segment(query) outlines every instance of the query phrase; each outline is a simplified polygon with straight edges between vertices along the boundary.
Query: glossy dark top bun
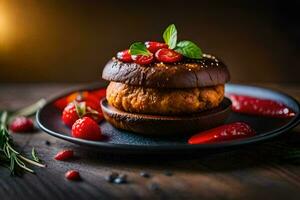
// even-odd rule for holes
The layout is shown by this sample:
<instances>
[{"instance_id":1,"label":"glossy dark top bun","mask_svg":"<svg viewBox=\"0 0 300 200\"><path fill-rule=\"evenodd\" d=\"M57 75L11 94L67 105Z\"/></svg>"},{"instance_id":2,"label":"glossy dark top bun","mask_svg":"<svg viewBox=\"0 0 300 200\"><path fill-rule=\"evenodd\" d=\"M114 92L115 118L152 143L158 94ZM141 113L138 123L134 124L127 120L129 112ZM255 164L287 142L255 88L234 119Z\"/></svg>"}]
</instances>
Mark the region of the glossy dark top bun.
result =
<instances>
[{"instance_id":1,"label":"glossy dark top bun","mask_svg":"<svg viewBox=\"0 0 300 200\"><path fill-rule=\"evenodd\" d=\"M134 63L124 63L114 58L107 63L103 71L102 78L109 81L120 82L131 85L156 88L160 87L165 88L189 88L213 86L220 84L224 84L230 80L230 75L228 70L224 63L210 55L204 54L202 59L196 60L186 59L177 63L155 63L148 65L141 65Z\"/></svg>"}]
</instances>

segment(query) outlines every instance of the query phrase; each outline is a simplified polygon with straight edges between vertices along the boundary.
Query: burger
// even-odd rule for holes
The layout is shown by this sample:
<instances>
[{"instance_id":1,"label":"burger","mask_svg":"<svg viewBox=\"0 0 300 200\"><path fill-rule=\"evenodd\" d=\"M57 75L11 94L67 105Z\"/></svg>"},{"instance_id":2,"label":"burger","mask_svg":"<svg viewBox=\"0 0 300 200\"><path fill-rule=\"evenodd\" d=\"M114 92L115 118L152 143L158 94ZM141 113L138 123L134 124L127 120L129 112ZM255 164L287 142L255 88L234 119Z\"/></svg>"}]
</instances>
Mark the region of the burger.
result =
<instances>
[{"instance_id":1,"label":"burger","mask_svg":"<svg viewBox=\"0 0 300 200\"><path fill-rule=\"evenodd\" d=\"M189 41L185 41L177 42L177 31L175 25L170 25L166 30L163 35L165 43L155 42L139 42L132 44L128 50L121 51L106 64L102 74L102 78L110 82L107 88L106 95L106 99L102 100L101 104L104 115L107 121L117 128L144 134L153 135L161 135L188 132L209 128L215 125L218 125L224 121L228 115L230 105L230 101L224 97L224 84L230 80L229 71L224 63L219 59L212 55L202 53L201 49L194 43Z\"/></svg>"}]
</instances>

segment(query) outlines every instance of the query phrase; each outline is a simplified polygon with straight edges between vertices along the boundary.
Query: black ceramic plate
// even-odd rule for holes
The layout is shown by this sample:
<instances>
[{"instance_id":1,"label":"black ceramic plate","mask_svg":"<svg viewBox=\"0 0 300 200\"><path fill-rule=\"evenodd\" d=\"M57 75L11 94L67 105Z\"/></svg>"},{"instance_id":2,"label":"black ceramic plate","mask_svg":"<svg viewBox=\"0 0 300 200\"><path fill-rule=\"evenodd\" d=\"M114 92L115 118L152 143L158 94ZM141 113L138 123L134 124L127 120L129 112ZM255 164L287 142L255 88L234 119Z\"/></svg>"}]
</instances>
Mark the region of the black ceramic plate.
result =
<instances>
[{"instance_id":1,"label":"black ceramic plate","mask_svg":"<svg viewBox=\"0 0 300 200\"><path fill-rule=\"evenodd\" d=\"M53 102L57 99L75 91L96 89L98 88L105 87L105 85L95 84L84 87L71 89L50 99L47 104L38 111L36 117L38 125L42 130L51 135L77 144L90 146L102 151L116 153L133 153L137 154L154 153L166 153L199 151L221 149L235 147L248 144L255 143L269 139L284 133L296 126L299 123L300 119L299 113L300 109L299 103L294 99L286 94L263 88L251 86L232 84L226 84L226 93L234 93L258 97L260 98L271 99L282 102L294 110L297 114L293 118L283 119L268 118L231 113L227 121L228 122L243 121L248 123L259 133L254 137L232 141L211 144L191 145L187 144L188 135L184 137L170 138L147 137L116 129L106 122L102 122L100 125L103 134L107 136L105 141L91 141L79 139L71 137L71 131L60 121L61 113L58 109L54 107Z\"/></svg>"}]
</instances>

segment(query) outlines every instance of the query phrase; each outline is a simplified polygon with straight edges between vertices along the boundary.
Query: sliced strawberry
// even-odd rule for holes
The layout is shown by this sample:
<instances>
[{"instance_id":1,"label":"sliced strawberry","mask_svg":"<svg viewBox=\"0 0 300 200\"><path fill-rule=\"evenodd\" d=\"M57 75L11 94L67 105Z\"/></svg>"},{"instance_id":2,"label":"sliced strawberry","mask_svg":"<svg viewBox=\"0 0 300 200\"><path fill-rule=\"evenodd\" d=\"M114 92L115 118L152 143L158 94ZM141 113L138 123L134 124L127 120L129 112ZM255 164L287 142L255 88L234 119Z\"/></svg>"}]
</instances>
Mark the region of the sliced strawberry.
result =
<instances>
[{"instance_id":1,"label":"sliced strawberry","mask_svg":"<svg viewBox=\"0 0 300 200\"><path fill-rule=\"evenodd\" d=\"M261 99L253 97L234 94L229 94L229 98L231 99L232 103L232 110L235 112L253 115L257 115L269 117L280 118L287 118L295 116L295 112L291 109L282 103L267 99Z\"/></svg>"},{"instance_id":2,"label":"sliced strawberry","mask_svg":"<svg viewBox=\"0 0 300 200\"><path fill-rule=\"evenodd\" d=\"M127 49L122 51L121 51L117 53L117 59L123 62L131 62L133 61L130 54L129 49Z\"/></svg>"},{"instance_id":3,"label":"sliced strawberry","mask_svg":"<svg viewBox=\"0 0 300 200\"><path fill-rule=\"evenodd\" d=\"M168 45L164 43L150 41L146 41L148 42L145 42L145 44L147 48L151 53L155 53L160 49L164 48L168 48Z\"/></svg>"},{"instance_id":4,"label":"sliced strawberry","mask_svg":"<svg viewBox=\"0 0 300 200\"><path fill-rule=\"evenodd\" d=\"M78 171L76 170L70 170L65 173L65 177L69 180L79 180L80 179L80 175Z\"/></svg>"},{"instance_id":5,"label":"sliced strawberry","mask_svg":"<svg viewBox=\"0 0 300 200\"><path fill-rule=\"evenodd\" d=\"M55 155L54 159L62 161L65 160L69 160L67 159L73 158L74 154L73 150L63 150L59 152Z\"/></svg>"},{"instance_id":6,"label":"sliced strawberry","mask_svg":"<svg viewBox=\"0 0 300 200\"><path fill-rule=\"evenodd\" d=\"M139 55L133 55L132 58L133 59L135 63L142 65L146 65L152 63L154 60L153 54L151 54L147 56Z\"/></svg>"},{"instance_id":7,"label":"sliced strawberry","mask_svg":"<svg viewBox=\"0 0 300 200\"><path fill-rule=\"evenodd\" d=\"M254 130L247 124L242 122L237 122L233 123L224 125L205 131L199 133L191 137L188 141L189 144L202 144L219 142L238 139L250 137L255 135L256 134Z\"/></svg>"},{"instance_id":8,"label":"sliced strawberry","mask_svg":"<svg viewBox=\"0 0 300 200\"><path fill-rule=\"evenodd\" d=\"M165 48L161 49L159 49L155 54L156 59L161 62L167 63L171 63L178 62L183 58L183 56L177 52L173 50Z\"/></svg>"},{"instance_id":9,"label":"sliced strawberry","mask_svg":"<svg viewBox=\"0 0 300 200\"><path fill-rule=\"evenodd\" d=\"M102 138L101 130L97 123L95 121L88 117L84 117L80 119L79 119L73 124L72 129L72 136L78 138L89 140L101 140Z\"/></svg>"}]
</instances>

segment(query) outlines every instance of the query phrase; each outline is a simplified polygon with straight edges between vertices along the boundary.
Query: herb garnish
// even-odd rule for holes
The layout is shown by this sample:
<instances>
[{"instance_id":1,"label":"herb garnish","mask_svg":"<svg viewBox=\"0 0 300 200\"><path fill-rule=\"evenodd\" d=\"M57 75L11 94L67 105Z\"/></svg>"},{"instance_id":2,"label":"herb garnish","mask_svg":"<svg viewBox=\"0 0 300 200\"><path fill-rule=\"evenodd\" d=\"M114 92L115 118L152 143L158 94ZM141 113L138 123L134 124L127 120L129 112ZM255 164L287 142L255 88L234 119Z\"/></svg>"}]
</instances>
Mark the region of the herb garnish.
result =
<instances>
[{"instance_id":1,"label":"herb garnish","mask_svg":"<svg viewBox=\"0 0 300 200\"><path fill-rule=\"evenodd\" d=\"M140 55L147 56L151 54L151 53L147 48L145 44L141 42L136 42L131 45L129 50L131 55Z\"/></svg>"},{"instance_id":2,"label":"herb garnish","mask_svg":"<svg viewBox=\"0 0 300 200\"><path fill-rule=\"evenodd\" d=\"M174 49L176 47L177 39L177 30L174 24L170 24L172 25L169 25L166 29L163 34L163 38L166 44L168 44L168 45L170 49Z\"/></svg>"},{"instance_id":3,"label":"herb garnish","mask_svg":"<svg viewBox=\"0 0 300 200\"><path fill-rule=\"evenodd\" d=\"M185 57L197 59L201 59L202 57L202 52L200 48L197 45L190 41L180 41L177 45L175 49L175 51L176 51L181 54L185 56Z\"/></svg>"},{"instance_id":4,"label":"herb garnish","mask_svg":"<svg viewBox=\"0 0 300 200\"><path fill-rule=\"evenodd\" d=\"M31 154L34 161L39 162L40 162L40 158L38 157L34 147L33 146Z\"/></svg>"},{"instance_id":5,"label":"herb garnish","mask_svg":"<svg viewBox=\"0 0 300 200\"><path fill-rule=\"evenodd\" d=\"M177 52L188 58L197 59L201 59L203 54L201 49L194 43L190 41L186 40L177 42L177 30L175 25L171 23L166 29L163 34L163 39L170 49L174 49ZM147 56L151 54L151 53L147 48L145 44L141 42L136 42L131 45L129 50L131 55L140 55Z\"/></svg>"},{"instance_id":6,"label":"herb garnish","mask_svg":"<svg viewBox=\"0 0 300 200\"><path fill-rule=\"evenodd\" d=\"M26 166L29 164L34 165L40 167L45 167L45 165L41 163L39 158L38 158L34 148L32 150L32 155L33 159L30 159L26 157L17 151L14 147L13 140L10 136L8 129L8 121L10 121L15 117L21 114L24 116L28 116L33 114L40 108L41 104L42 106L45 102L44 98L36 103L24 109L18 111L10 115L5 111L2 112L0 120L0 157L1 163L9 169L13 175L18 171L25 171L33 173L35 172L30 168Z\"/></svg>"}]
</instances>

